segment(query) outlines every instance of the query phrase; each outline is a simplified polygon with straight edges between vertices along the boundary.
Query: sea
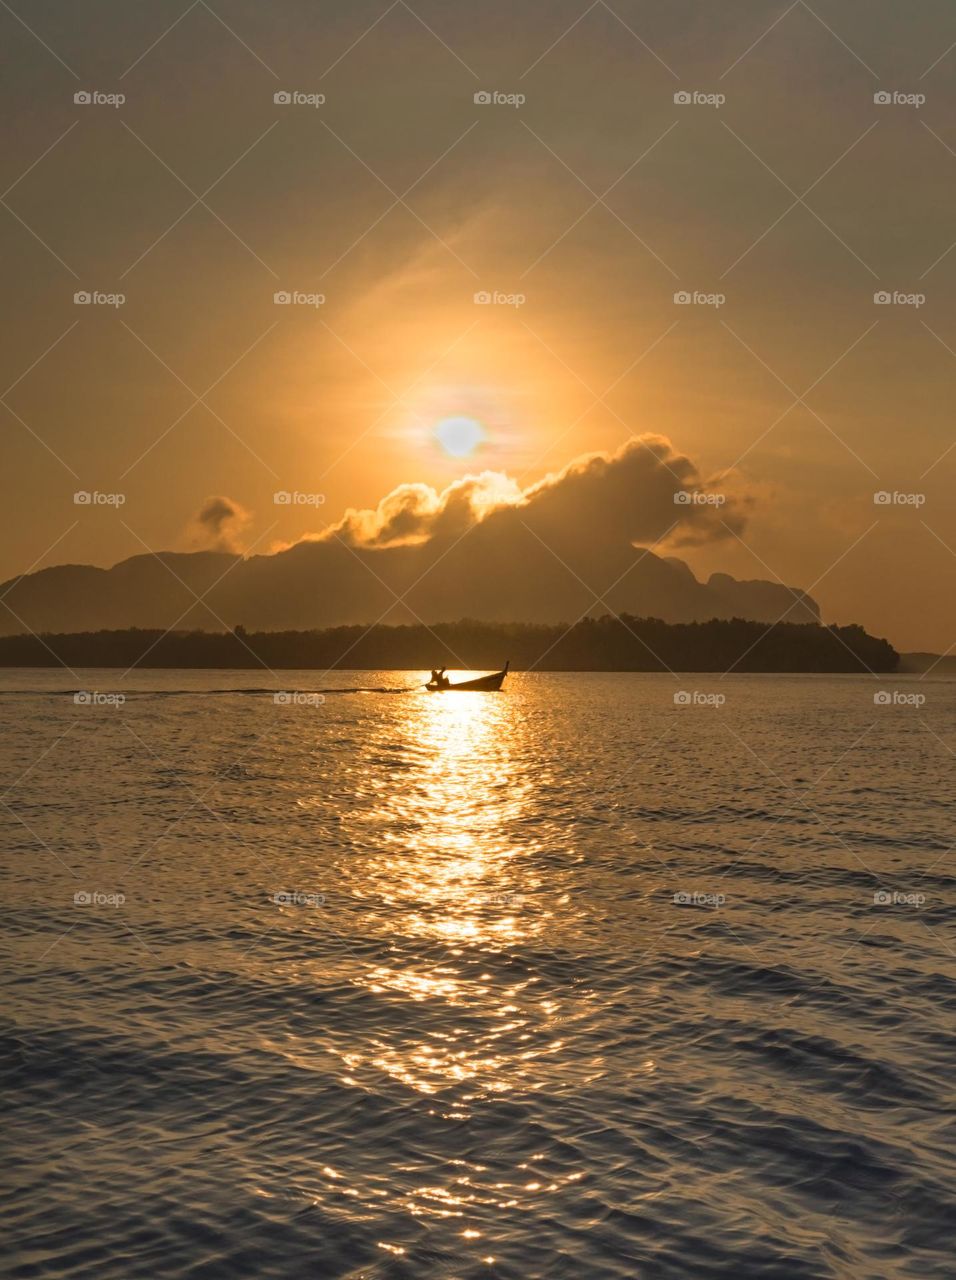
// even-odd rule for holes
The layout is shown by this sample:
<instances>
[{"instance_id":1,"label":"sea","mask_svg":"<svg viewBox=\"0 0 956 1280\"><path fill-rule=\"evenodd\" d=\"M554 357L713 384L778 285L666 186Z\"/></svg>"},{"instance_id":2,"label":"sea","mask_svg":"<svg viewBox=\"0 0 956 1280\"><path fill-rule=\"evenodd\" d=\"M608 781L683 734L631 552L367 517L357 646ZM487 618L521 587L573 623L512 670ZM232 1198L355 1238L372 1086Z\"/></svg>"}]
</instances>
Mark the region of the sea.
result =
<instances>
[{"instance_id":1,"label":"sea","mask_svg":"<svg viewBox=\"0 0 956 1280\"><path fill-rule=\"evenodd\" d=\"M512 673L501 693L426 693L427 672L136 671L0 672L0 823L3 832L4 1046L3 1275L21 1280L702 1280L949 1280L953 1275L956 1018L954 895L956 681L946 677Z\"/></svg>"}]
</instances>

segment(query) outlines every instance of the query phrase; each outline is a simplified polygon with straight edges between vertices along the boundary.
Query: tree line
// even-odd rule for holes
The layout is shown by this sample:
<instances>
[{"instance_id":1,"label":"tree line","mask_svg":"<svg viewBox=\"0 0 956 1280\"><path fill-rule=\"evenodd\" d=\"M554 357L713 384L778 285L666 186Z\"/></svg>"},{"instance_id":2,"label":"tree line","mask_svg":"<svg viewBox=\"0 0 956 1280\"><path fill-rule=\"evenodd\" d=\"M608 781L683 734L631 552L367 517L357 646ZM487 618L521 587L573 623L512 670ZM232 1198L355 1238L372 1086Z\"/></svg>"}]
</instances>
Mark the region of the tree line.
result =
<instances>
[{"instance_id":1,"label":"tree line","mask_svg":"<svg viewBox=\"0 0 956 1280\"><path fill-rule=\"evenodd\" d=\"M469 619L432 625L341 626L322 630L247 633L240 624L231 632L126 630L0 637L0 666L47 667L139 667L151 668L426 670L436 666L482 670L500 669L508 659L515 670L574 671L793 672L893 672L900 656L886 640L875 638L858 625L770 624L738 619L671 624L658 619L623 615L584 618L571 626L481 622Z\"/></svg>"}]
</instances>

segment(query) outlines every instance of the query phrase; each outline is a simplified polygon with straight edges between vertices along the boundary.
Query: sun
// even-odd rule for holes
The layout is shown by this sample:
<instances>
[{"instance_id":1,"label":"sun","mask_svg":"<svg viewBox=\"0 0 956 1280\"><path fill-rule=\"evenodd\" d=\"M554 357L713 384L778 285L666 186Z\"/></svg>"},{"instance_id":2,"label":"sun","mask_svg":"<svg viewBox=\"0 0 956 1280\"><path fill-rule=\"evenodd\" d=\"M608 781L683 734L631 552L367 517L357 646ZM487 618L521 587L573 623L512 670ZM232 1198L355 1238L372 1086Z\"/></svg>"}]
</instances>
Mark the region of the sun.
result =
<instances>
[{"instance_id":1,"label":"sun","mask_svg":"<svg viewBox=\"0 0 956 1280\"><path fill-rule=\"evenodd\" d=\"M435 428L434 435L446 453L453 457L462 458L470 456L481 442L486 438L482 424L476 419L465 416L455 416L442 419Z\"/></svg>"}]
</instances>

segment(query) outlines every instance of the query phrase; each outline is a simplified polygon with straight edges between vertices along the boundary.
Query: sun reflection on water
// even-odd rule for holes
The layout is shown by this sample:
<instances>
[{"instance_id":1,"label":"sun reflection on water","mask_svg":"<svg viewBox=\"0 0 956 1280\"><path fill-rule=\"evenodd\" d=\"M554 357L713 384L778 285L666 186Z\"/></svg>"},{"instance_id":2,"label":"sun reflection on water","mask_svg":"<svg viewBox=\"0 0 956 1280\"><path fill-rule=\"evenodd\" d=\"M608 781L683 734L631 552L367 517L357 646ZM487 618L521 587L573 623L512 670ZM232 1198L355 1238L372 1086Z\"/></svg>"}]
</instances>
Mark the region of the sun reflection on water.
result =
<instances>
[{"instance_id":1,"label":"sun reflection on water","mask_svg":"<svg viewBox=\"0 0 956 1280\"><path fill-rule=\"evenodd\" d=\"M368 1068L384 1072L425 1097L455 1090L453 1107L466 1106L478 1095L503 1094L517 1087L537 1088L528 1077L535 1060L559 1052L560 1042L543 1031L557 1010L539 1001L531 978L511 973L505 982L494 961L546 931L553 911L526 838L515 838L533 780L514 761L521 752L523 731L513 700L493 694L465 693L417 698L402 723L401 754L412 765L393 775L394 786L375 793L371 828L385 833L379 851L362 858L361 895L382 905L394 943L395 962L364 969L356 981L390 1008L410 1001L422 1007L421 1018L371 1038L344 1059L352 1079Z\"/></svg>"},{"instance_id":2,"label":"sun reflection on water","mask_svg":"<svg viewBox=\"0 0 956 1280\"><path fill-rule=\"evenodd\" d=\"M511 761L515 736L512 703L494 694L466 693L450 695L430 695L417 702L404 724L408 749L417 767L383 797L374 823L386 833L383 854L366 864L366 887L394 909L403 933L447 942L504 944L528 933L527 900L539 887L533 881L522 850L507 833L522 814L528 779L515 779Z\"/></svg>"}]
</instances>

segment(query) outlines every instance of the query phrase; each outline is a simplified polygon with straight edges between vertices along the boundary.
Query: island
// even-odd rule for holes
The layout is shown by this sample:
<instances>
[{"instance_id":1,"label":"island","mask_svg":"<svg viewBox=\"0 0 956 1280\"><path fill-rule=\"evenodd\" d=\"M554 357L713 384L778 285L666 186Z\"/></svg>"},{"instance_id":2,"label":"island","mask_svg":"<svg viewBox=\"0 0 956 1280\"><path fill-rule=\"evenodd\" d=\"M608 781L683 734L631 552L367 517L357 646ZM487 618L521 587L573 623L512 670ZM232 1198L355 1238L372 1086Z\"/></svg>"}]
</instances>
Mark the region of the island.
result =
<instances>
[{"instance_id":1,"label":"island","mask_svg":"<svg viewBox=\"0 0 956 1280\"><path fill-rule=\"evenodd\" d=\"M436 665L469 669L498 669L509 659L513 670L562 671L800 673L885 673L897 671L901 657L887 640L873 637L857 624L841 626L806 623L765 623L738 619L675 624L623 614L586 617L570 625L482 622L468 619L425 625L355 625L316 630L247 632L241 624L230 631L190 631L133 629L57 634L19 634L0 638L0 667L122 668L426 670Z\"/></svg>"}]
</instances>

